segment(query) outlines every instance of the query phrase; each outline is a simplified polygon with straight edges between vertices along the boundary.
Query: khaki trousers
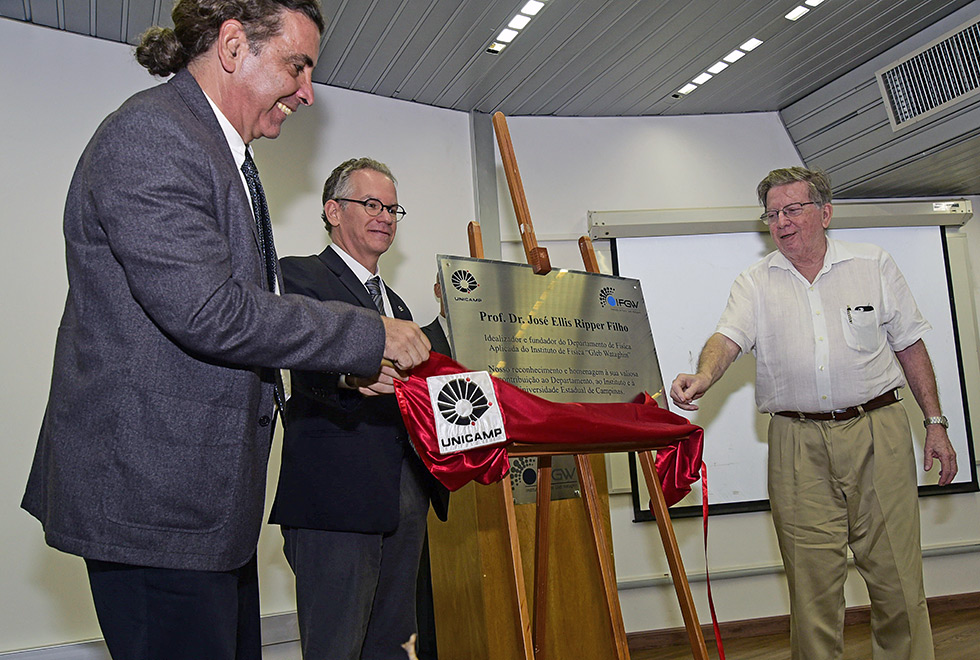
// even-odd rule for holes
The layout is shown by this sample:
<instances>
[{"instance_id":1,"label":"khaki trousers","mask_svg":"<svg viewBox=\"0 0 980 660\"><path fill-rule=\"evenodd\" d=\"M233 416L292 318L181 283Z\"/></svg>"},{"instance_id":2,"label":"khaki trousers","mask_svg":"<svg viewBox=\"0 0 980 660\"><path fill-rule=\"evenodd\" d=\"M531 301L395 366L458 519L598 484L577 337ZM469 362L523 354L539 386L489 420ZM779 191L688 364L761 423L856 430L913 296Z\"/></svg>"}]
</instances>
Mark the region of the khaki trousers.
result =
<instances>
[{"instance_id":1,"label":"khaki trousers","mask_svg":"<svg viewBox=\"0 0 980 660\"><path fill-rule=\"evenodd\" d=\"M908 419L902 406L893 404L844 422L821 422L773 416L769 428L769 493L775 527L789 588L791 611L791 643L793 660L831 660L843 657L844 584L847 572L846 549L850 545L856 566L867 585L871 602L872 656L875 660L934 660L932 636L923 585L915 462Z\"/></svg>"}]
</instances>

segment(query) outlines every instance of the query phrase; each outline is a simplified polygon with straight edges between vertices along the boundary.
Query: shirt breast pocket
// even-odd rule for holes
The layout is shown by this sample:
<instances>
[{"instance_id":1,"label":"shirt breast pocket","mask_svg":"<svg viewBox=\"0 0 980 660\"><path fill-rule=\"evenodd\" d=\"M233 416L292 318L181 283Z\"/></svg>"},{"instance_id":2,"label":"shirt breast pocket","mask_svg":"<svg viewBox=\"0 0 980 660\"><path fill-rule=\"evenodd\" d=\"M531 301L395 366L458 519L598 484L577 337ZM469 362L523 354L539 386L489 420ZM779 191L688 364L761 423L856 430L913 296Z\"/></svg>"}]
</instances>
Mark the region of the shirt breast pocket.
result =
<instances>
[{"instance_id":1,"label":"shirt breast pocket","mask_svg":"<svg viewBox=\"0 0 980 660\"><path fill-rule=\"evenodd\" d=\"M844 339L848 346L854 350L864 352L872 352L878 349L882 341L882 335L878 318L878 312L872 306L844 307L840 311Z\"/></svg>"}]
</instances>

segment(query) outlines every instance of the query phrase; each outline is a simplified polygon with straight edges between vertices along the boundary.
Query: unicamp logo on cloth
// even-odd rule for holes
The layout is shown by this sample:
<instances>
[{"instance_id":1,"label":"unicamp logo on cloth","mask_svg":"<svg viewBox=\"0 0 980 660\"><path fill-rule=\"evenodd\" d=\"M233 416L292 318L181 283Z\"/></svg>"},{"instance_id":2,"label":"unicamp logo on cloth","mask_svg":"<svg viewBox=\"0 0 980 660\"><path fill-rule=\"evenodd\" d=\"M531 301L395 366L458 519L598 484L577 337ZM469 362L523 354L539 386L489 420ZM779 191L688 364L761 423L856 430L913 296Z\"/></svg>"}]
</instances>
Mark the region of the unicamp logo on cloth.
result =
<instances>
[{"instance_id":1,"label":"unicamp logo on cloth","mask_svg":"<svg viewBox=\"0 0 980 660\"><path fill-rule=\"evenodd\" d=\"M603 287L599 293L599 302L602 307L607 307L611 309L632 310L638 309L639 305L637 301L629 298L620 298L615 295L616 291L614 287Z\"/></svg>"},{"instance_id":2,"label":"unicamp logo on cloth","mask_svg":"<svg viewBox=\"0 0 980 660\"><path fill-rule=\"evenodd\" d=\"M497 401L491 378L488 372L482 371L428 377L427 382L440 453L445 454L468 450L473 448L505 442L506 438L501 411Z\"/></svg>"},{"instance_id":3,"label":"unicamp logo on cloth","mask_svg":"<svg viewBox=\"0 0 980 660\"><path fill-rule=\"evenodd\" d=\"M469 293L475 290L479 285L476 279L469 271L460 269L454 272L451 276L451 281L454 287L459 291L463 293Z\"/></svg>"}]
</instances>

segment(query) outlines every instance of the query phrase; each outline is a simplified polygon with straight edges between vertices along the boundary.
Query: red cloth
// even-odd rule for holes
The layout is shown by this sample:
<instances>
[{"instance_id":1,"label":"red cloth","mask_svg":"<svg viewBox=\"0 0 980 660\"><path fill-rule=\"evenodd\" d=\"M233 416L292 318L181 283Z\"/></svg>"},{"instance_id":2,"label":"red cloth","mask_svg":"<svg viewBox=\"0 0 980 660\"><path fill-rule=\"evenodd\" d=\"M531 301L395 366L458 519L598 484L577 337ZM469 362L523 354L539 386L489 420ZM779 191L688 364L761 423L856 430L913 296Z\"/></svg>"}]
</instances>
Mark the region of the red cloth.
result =
<instances>
[{"instance_id":1,"label":"red cloth","mask_svg":"<svg viewBox=\"0 0 980 660\"><path fill-rule=\"evenodd\" d=\"M671 444L657 451L656 468L669 506L686 496L698 479L702 461L703 430L682 417L660 407L645 392L630 403L564 403L552 402L527 392L498 378L491 377L502 413L508 442L532 443L582 443L640 441L660 439ZM456 490L472 480L487 484L501 480L509 470L506 443L440 455L426 377L471 371L446 356L433 352L427 362L414 369L407 382L396 381L395 390L401 413L416 450L431 474L450 490Z\"/></svg>"}]
</instances>

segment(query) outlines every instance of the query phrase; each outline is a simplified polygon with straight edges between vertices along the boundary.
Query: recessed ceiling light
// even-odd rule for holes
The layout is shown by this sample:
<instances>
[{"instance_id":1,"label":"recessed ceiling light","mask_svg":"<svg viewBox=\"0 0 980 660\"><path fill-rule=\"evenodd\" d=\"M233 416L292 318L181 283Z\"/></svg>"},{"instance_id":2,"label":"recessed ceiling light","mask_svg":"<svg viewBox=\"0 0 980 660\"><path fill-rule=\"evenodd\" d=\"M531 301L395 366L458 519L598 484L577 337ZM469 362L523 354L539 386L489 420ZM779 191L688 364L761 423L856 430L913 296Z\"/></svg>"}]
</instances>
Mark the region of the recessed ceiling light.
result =
<instances>
[{"instance_id":1,"label":"recessed ceiling light","mask_svg":"<svg viewBox=\"0 0 980 660\"><path fill-rule=\"evenodd\" d=\"M505 43L509 43L517 36L518 32L512 29L504 28L495 40Z\"/></svg>"},{"instance_id":2,"label":"recessed ceiling light","mask_svg":"<svg viewBox=\"0 0 980 660\"><path fill-rule=\"evenodd\" d=\"M697 89L697 84L689 83L684 86L678 90L678 94L684 95L688 94Z\"/></svg>"},{"instance_id":3,"label":"recessed ceiling light","mask_svg":"<svg viewBox=\"0 0 980 660\"><path fill-rule=\"evenodd\" d=\"M698 76L693 79L692 82L698 85L701 85L705 83L713 77L710 73L704 72Z\"/></svg>"},{"instance_id":4,"label":"recessed ceiling light","mask_svg":"<svg viewBox=\"0 0 980 660\"><path fill-rule=\"evenodd\" d=\"M740 45L740 49L746 52L750 52L763 43L762 41L756 38L752 38Z\"/></svg>"},{"instance_id":5,"label":"recessed ceiling light","mask_svg":"<svg viewBox=\"0 0 980 660\"><path fill-rule=\"evenodd\" d=\"M736 49L727 55L723 57L723 60L729 63L733 63L745 56L745 53L740 50Z\"/></svg>"},{"instance_id":6,"label":"recessed ceiling light","mask_svg":"<svg viewBox=\"0 0 980 660\"><path fill-rule=\"evenodd\" d=\"M507 45L502 43L497 42L493 42L487 49L487 52L496 53L500 53Z\"/></svg>"},{"instance_id":7,"label":"recessed ceiling light","mask_svg":"<svg viewBox=\"0 0 980 660\"><path fill-rule=\"evenodd\" d=\"M518 14L512 19L508 25L508 27L517 30L523 29L531 20L529 16Z\"/></svg>"},{"instance_id":8,"label":"recessed ceiling light","mask_svg":"<svg viewBox=\"0 0 980 660\"><path fill-rule=\"evenodd\" d=\"M785 18L791 21L795 21L797 20L810 11L807 7L802 6L798 6L787 14L786 13Z\"/></svg>"},{"instance_id":9,"label":"recessed ceiling light","mask_svg":"<svg viewBox=\"0 0 980 660\"><path fill-rule=\"evenodd\" d=\"M520 11L522 13L527 15L532 16L536 15L543 7L544 3L537 0L529 0Z\"/></svg>"},{"instance_id":10,"label":"recessed ceiling light","mask_svg":"<svg viewBox=\"0 0 980 660\"><path fill-rule=\"evenodd\" d=\"M805 0L804 4L811 7L816 7L820 5L825 0Z\"/></svg>"},{"instance_id":11,"label":"recessed ceiling light","mask_svg":"<svg viewBox=\"0 0 980 660\"><path fill-rule=\"evenodd\" d=\"M729 66L728 64L722 61L719 61L707 69L710 73L714 74L718 74Z\"/></svg>"}]
</instances>

